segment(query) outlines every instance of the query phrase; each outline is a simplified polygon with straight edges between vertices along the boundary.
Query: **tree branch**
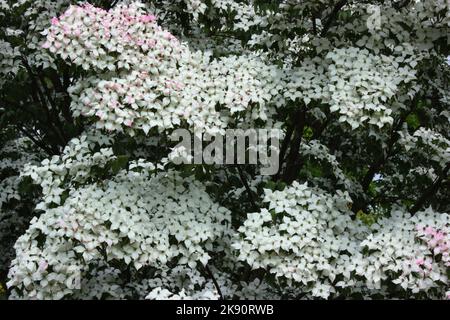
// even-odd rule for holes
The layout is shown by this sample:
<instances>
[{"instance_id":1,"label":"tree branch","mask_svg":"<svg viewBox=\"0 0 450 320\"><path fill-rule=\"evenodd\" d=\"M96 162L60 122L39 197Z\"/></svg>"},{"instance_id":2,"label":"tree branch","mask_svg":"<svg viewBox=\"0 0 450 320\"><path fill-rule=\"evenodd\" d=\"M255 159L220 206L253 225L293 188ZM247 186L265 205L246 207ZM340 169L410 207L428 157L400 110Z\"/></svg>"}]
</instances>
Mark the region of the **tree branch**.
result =
<instances>
[{"instance_id":1,"label":"tree branch","mask_svg":"<svg viewBox=\"0 0 450 320\"><path fill-rule=\"evenodd\" d=\"M284 162L286 152L288 148L292 135L294 131L294 127L293 125L289 125L287 129L286 134L283 140L280 151L279 156L279 169L277 173L274 178L274 180L278 180L280 175L282 171L282 167Z\"/></svg>"},{"instance_id":2,"label":"tree branch","mask_svg":"<svg viewBox=\"0 0 450 320\"><path fill-rule=\"evenodd\" d=\"M313 13L312 18L313 34L316 35L317 33L316 15L317 14Z\"/></svg>"},{"instance_id":3,"label":"tree branch","mask_svg":"<svg viewBox=\"0 0 450 320\"><path fill-rule=\"evenodd\" d=\"M327 127L331 120L331 116L332 115L328 114L325 120L319 127L315 129L313 133L312 140L316 140L320 138Z\"/></svg>"},{"instance_id":4,"label":"tree branch","mask_svg":"<svg viewBox=\"0 0 450 320\"><path fill-rule=\"evenodd\" d=\"M60 139L61 145L65 145L67 142L65 137L61 128L54 124L53 118L49 108L47 104L46 105L46 100L44 94L41 90L38 80L33 71L26 58L22 56L22 61L31 79L32 88L35 93L35 98L36 102L40 104L44 110L47 117L48 123L50 128L54 131L55 135Z\"/></svg>"},{"instance_id":5,"label":"tree branch","mask_svg":"<svg viewBox=\"0 0 450 320\"><path fill-rule=\"evenodd\" d=\"M209 268L208 265L205 265L204 268L208 274L209 276L212 280L218 292L220 299L220 300L224 300L223 295L222 293L219 285L213 274Z\"/></svg>"},{"instance_id":6,"label":"tree branch","mask_svg":"<svg viewBox=\"0 0 450 320\"><path fill-rule=\"evenodd\" d=\"M393 7L398 10L399 10L407 6L411 3L411 0L405 0L395 3L393 3Z\"/></svg>"},{"instance_id":7,"label":"tree branch","mask_svg":"<svg viewBox=\"0 0 450 320\"><path fill-rule=\"evenodd\" d=\"M45 78L44 80L42 76L38 75L38 78L40 82L49 103L54 111L54 113L53 113L56 125L61 133L61 134L66 141L70 140L64 131L62 122L61 121L59 117L59 113L62 112L60 108L58 108L57 104L53 98L49 89L45 83Z\"/></svg>"},{"instance_id":8,"label":"tree branch","mask_svg":"<svg viewBox=\"0 0 450 320\"><path fill-rule=\"evenodd\" d=\"M340 10L347 4L347 0L341 0L337 2L328 18L325 23L323 28L321 32L321 37L325 36L329 29L330 28L337 17L339 13Z\"/></svg>"},{"instance_id":9,"label":"tree branch","mask_svg":"<svg viewBox=\"0 0 450 320\"><path fill-rule=\"evenodd\" d=\"M440 187L442 183L448 176L450 168L450 161L443 170L442 174L437 178L435 180L432 185L428 188L426 190L422 195L416 202L414 206L410 209L411 214L413 215L419 211L423 206L426 202L429 199L437 192Z\"/></svg>"},{"instance_id":10,"label":"tree branch","mask_svg":"<svg viewBox=\"0 0 450 320\"><path fill-rule=\"evenodd\" d=\"M252 206L255 211L258 211L258 207L254 199L253 193L249 186L246 178L243 172L241 167L238 165L236 165L240 178L241 181L245 188Z\"/></svg>"},{"instance_id":11,"label":"tree branch","mask_svg":"<svg viewBox=\"0 0 450 320\"><path fill-rule=\"evenodd\" d=\"M18 126L19 131L21 132L33 142L36 146L40 148L50 156L57 154L57 152L54 152L51 148L47 146L41 141L37 139L30 133L26 130L20 126Z\"/></svg>"},{"instance_id":12,"label":"tree branch","mask_svg":"<svg viewBox=\"0 0 450 320\"><path fill-rule=\"evenodd\" d=\"M408 111L402 114L397 122L393 127L390 133L390 137L387 143L387 146L385 151L382 150L381 154L370 166L367 172L360 183L364 194L366 194L373 179L376 173L378 173L392 155L394 145L399 139L398 131L406 120L407 116L415 109L417 102L416 98L413 101L413 107ZM353 212L358 212L359 210L363 210L367 206L362 199L358 199L360 200L355 201L355 204L352 208Z\"/></svg>"},{"instance_id":13,"label":"tree branch","mask_svg":"<svg viewBox=\"0 0 450 320\"><path fill-rule=\"evenodd\" d=\"M289 184L293 182L296 178L301 168L302 164L299 160L300 154L300 147L302 139L304 128L306 124L306 110L301 109L296 112L293 120L298 121L295 126L295 132L293 140L287 159L286 167L285 172L283 176L283 181Z\"/></svg>"}]
</instances>

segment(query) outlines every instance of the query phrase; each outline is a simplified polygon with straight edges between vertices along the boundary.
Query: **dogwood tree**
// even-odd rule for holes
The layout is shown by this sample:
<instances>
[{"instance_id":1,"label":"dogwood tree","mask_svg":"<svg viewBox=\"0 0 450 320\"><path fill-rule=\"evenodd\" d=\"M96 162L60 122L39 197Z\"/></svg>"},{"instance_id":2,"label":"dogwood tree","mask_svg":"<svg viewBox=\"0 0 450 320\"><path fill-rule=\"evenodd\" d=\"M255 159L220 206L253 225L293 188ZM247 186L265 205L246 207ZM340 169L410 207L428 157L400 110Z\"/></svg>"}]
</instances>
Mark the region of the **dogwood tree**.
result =
<instances>
[{"instance_id":1,"label":"dogwood tree","mask_svg":"<svg viewBox=\"0 0 450 320\"><path fill-rule=\"evenodd\" d=\"M100 1L0 0L0 139L0 248L2 280L11 299L216 299L449 298L450 237L449 192L450 146L450 61L450 5L447 0L326 0L242 1L220 0ZM192 155L171 139L177 128L220 138L232 129L271 129L282 133L281 145L270 148L280 167L276 175L265 175L260 165L188 162ZM240 150L249 156L251 149Z\"/></svg>"}]
</instances>

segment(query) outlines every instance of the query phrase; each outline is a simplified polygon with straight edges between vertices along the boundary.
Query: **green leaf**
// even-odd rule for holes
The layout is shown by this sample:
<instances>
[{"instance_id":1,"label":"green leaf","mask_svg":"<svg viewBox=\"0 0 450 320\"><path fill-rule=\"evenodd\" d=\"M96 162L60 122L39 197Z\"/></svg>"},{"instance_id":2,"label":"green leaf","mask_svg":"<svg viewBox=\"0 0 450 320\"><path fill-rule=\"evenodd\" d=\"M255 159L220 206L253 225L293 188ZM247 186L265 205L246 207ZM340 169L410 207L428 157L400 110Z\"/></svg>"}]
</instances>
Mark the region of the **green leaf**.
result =
<instances>
[{"instance_id":1,"label":"green leaf","mask_svg":"<svg viewBox=\"0 0 450 320\"><path fill-rule=\"evenodd\" d=\"M313 135L313 131L311 127L307 126L305 126L303 132L303 138L307 139L305 140L309 140L311 139Z\"/></svg>"},{"instance_id":2,"label":"green leaf","mask_svg":"<svg viewBox=\"0 0 450 320\"><path fill-rule=\"evenodd\" d=\"M29 194L32 192L33 192L35 186L32 178L28 176L25 176L19 183L18 187L18 191L21 196L24 196Z\"/></svg>"},{"instance_id":3,"label":"green leaf","mask_svg":"<svg viewBox=\"0 0 450 320\"><path fill-rule=\"evenodd\" d=\"M373 197L375 197L377 194L376 189L377 191L377 186L375 182L373 180L369 185L368 190L368 194L372 196Z\"/></svg>"},{"instance_id":4,"label":"green leaf","mask_svg":"<svg viewBox=\"0 0 450 320\"><path fill-rule=\"evenodd\" d=\"M375 223L376 221L377 220L375 215L370 213L367 214L365 213L361 210L359 210L356 215L357 218L365 224L369 226Z\"/></svg>"},{"instance_id":5,"label":"green leaf","mask_svg":"<svg viewBox=\"0 0 450 320\"><path fill-rule=\"evenodd\" d=\"M60 204L63 205L64 205L65 202L69 196L69 190L65 190L61 195L60 197L61 199Z\"/></svg>"},{"instance_id":6,"label":"green leaf","mask_svg":"<svg viewBox=\"0 0 450 320\"><path fill-rule=\"evenodd\" d=\"M305 170L309 172L313 177L322 177L323 175L323 171L321 167L318 163L314 163L310 161L308 161L305 167Z\"/></svg>"},{"instance_id":7,"label":"green leaf","mask_svg":"<svg viewBox=\"0 0 450 320\"><path fill-rule=\"evenodd\" d=\"M408 115L406 119L406 121L408 125L409 128L416 130L420 125L420 120L417 114L413 113L409 115Z\"/></svg>"},{"instance_id":8,"label":"green leaf","mask_svg":"<svg viewBox=\"0 0 450 320\"><path fill-rule=\"evenodd\" d=\"M128 163L129 157L125 155L119 155L121 156L117 156L117 158L110 163L110 167L113 173L116 174L121 170L125 168L127 168L126 167Z\"/></svg>"}]
</instances>

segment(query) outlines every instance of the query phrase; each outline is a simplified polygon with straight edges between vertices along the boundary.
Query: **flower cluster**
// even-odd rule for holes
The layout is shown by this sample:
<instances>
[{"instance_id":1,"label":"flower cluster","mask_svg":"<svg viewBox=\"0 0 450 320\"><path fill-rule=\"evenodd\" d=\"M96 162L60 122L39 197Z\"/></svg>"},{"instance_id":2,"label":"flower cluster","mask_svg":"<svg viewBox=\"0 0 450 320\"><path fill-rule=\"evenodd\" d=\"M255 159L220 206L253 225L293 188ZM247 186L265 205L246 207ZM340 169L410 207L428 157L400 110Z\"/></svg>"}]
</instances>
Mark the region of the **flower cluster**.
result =
<instances>
[{"instance_id":1,"label":"flower cluster","mask_svg":"<svg viewBox=\"0 0 450 320\"><path fill-rule=\"evenodd\" d=\"M55 17L51 19L52 26L45 31L48 39L43 48L48 48L50 52L57 53L64 59L69 60L87 70L92 69L115 71L134 69L147 70L155 75L169 68L177 61L182 53L183 48L175 37L157 25L155 16L144 14L141 7L137 5L125 6L119 6L113 10L107 11L88 4L81 6L70 6L59 18Z\"/></svg>"},{"instance_id":2,"label":"flower cluster","mask_svg":"<svg viewBox=\"0 0 450 320\"><path fill-rule=\"evenodd\" d=\"M59 298L76 293L81 287L81 282L90 264L98 260L113 261L122 261L138 270L146 265L162 269L169 261L195 268L199 262L204 265L210 260L209 251L223 238L228 236L229 211L212 202L201 184L191 179L184 179L174 172L154 173L155 166L139 162L129 162L129 170L123 170L108 180L93 183L86 180L87 166L91 169L107 160L111 152L106 149L89 155L83 152L87 139L72 142L61 157L56 157L50 162L45 161L41 167L31 167L26 171L43 189L43 202L36 207L45 211L39 218L34 218L29 229L17 242L15 246L17 257L11 264L9 285L28 298ZM61 180L70 180L67 185Z\"/></svg>"},{"instance_id":3,"label":"flower cluster","mask_svg":"<svg viewBox=\"0 0 450 320\"><path fill-rule=\"evenodd\" d=\"M450 239L448 235L449 229L448 231L449 226L447 225L445 230L438 230L432 227L418 226L418 234L419 238L423 240L427 245L434 255L435 256L441 256L441 261L444 263L446 267L450 267L450 256L449 258L450 250Z\"/></svg>"},{"instance_id":4,"label":"flower cluster","mask_svg":"<svg viewBox=\"0 0 450 320\"><path fill-rule=\"evenodd\" d=\"M73 298L76 299L160 299L186 299L215 300L219 298L217 290L211 280L204 277L197 269L193 269L187 266L180 265L170 268L155 269L151 278L147 278L141 279L137 273L132 275L128 281L124 281L123 270L113 267L99 260L97 264L93 269L86 273L81 282L80 290L74 293ZM227 294L228 298L232 296L230 282L225 277L221 276L217 280L224 289L223 294ZM172 292L178 292L174 295ZM230 286L230 290L226 289Z\"/></svg>"},{"instance_id":5,"label":"flower cluster","mask_svg":"<svg viewBox=\"0 0 450 320\"><path fill-rule=\"evenodd\" d=\"M341 116L339 121L347 122L354 128L365 122L381 127L387 124L392 124L393 120L389 106L389 101L400 90L400 86L415 79L415 71L410 65L402 67L394 56L374 55L365 49L348 48L346 49L336 49L328 54L327 58L332 61L328 69L329 78L330 82L328 86L331 102L330 110L333 112L338 111ZM404 50L400 46L399 51ZM417 63L414 59L410 61ZM402 57L400 61L404 62Z\"/></svg>"},{"instance_id":6,"label":"flower cluster","mask_svg":"<svg viewBox=\"0 0 450 320\"><path fill-rule=\"evenodd\" d=\"M71 1L67 0L19 0L7 5L0 5L0 15L4 14L8 17L19 17L16 24L12 25L12 28L6 29L7 41L13 46L14 50L20 51L22 54L21 58L25 56L32 67L41 67L45 68L50 67L56 68L54 58L49 54L48 50L43 49L42 46L45 42L45 38L41 33L48 27L49 21L52 17L64 10L68 7ZM19 65L21 60L17 56L12 65Z\"/></svg>"},{"instance_id":7,"label":"flower cluster","mask_svg":"<svg viewBox=\"0 0 450 320\"><path fill-rule=\"evenodd\" d=\"M409 296L424 294L430 297L442 297L448 288L448 238L449 215L435 212L429 209L412 216L399 209L393 211L389 217L380 219L370 228L364 226L360 221L351 219L348 207L349 199L345 194L339 193L333 196L314 188L294 182L291 186L282 191L265 190L264 202L268 202L268 208L257 212L248 214L247 219L239 229L240 238L232 245L239 253L238 259L246 262L254 269L265 269L276 277L287 281L288 286L296 286L298 295L300 291L312 297L327 298L340 295L348 289L352 294L377 295L388 297L399 292Z\"/></svg>"},{"instance_id":8,"label":"flower cluster","mask_svg":"<svg viewBox=\"0 0 450 320\"><path fill-rule=\"evenodd\" d=\"M340 116L339 121L350 124L353 129L367 123L381 127L393 123L391 99L400 92L404 86L411 83L416 77L414 68L417 64L416 58L410 57L410 51L399 47L398 51L405 50L400 54L389 56L372 54L366 49L361 49L353 47L335 49L329 52L324 59L317 57L313 59L305 59L299 67L295 67L286 72L286 89L284 93L285 98L293 101L300 100L307 106L313 101L329 105L331 112L338 112Z\"/></svg>"},{"instance_id":9,"label":"flower cluster","mask_svg":"<svg viewBox=\"0 0 450 320\"><path fill-rule=\"evenodd\" d=\"M105 128L109 130L122 130L122 125L126 128L142 128L147 134L151 127L168 127L181 122L181 115L178 106L180 102L179 90L185 85L174 78L178 75L177 66L191 59L188 50L171 34L156 24L156 17L145 13L140 5L136 4L128 6L119 5L115 9L108 11L87 4L82 6L71 6L61 17L52 19L52 25L47 31L47 41L44 46L61 57L88 70L92 68L105 73L103 77L94 76L79 82L70 89L73 99L71 107L75 115L93 116L98 117L97 128ZM107 72L115 71L113 76Z\"/></svg>"},{"instance_id":10,"label":"flower cluster","mask_svg":"<svg viewBox=\"0 0 450 320\"><path fill-rule=\"evenodd\" d=\"M43 196L42 200L36 207L37 210L45 209L53 205L58 205L62 203L64 191L73 186L78 186L88 182L92 177L91 171L101 168L105 168L107 164L116 159L111 148L101 148L96 152L92 152L93 148L95 144L90 136L82 135L81 137L71 140L64 150L61 156L54 156L50 159L43 160L39 165L27 164L20 175L30 177L34 182L42 188Z\"/></svg>"},{"instance_id":11,"label":"flower cluster","mask_svg":"<svg viewBox=\"0 0 450 320\"><path fill-rule=\"evenodd\" d=\"M352 223L347 207L350 202L348 194L342 193L331 196L318 189L311 188L304 184L294 182L291 186L282 191L265 190L264 202L268 203L268 209L263 209L259 212L248 214L246 222L238 229L241 239L232 245L239 253L239 259L245 261L254 269L263 268L275 276L287 279L289 283L295 282L304 285L304 292L310 292L311 296L326 298L336 291L332 284L339 275L347 275L347 280L350 276L349 262L351 254L358 251L358 244L354 237L364 232L364 225Z\"/></svg>"},{"instance_id":12,"label":"flower cluster","mask_svg":"<svg viewBox=\"0 0 450 320\"><path fill-rule=\"evenodd\" d=\"M30 219L29 206L33 207L36 203L36 199L28 199L33 196L31 193L25 196L21 195L20 188L21 179L19 176L20 172L26 164L31 163L36 164L42 155L31 147L31 141L25 138L20 138L5 143L0 150L0 187L0 272L6 272L10 262L14 255L13 245L16 240L26 229Z\"/></svg>"},{"instance_id":13,"label":"flower cluster","mask_svg":"<svg viewBox=\"0 0 450 320\"><path fill-rule=\"evenodd\" d=\"M368 236L361 244L363 251L363 257L356 265L356 274L366 277L365 285L370 289L381 289L387 285L386 281L390 281L411 294L425 293L432 297L442 297L448 285L447 270L445 263L434 258L434 253L423 243L421 230L428 227L441 230L447 230L450 224L450 218L448 214L435 212L430 208L413 216L401 210L392 211L390 218L381 218L373 227L374 233ZM444 235L447 239L448 242L448 235Z\"/></svg>"},{"instance_id":14,"label":"flower cluster","mask_svg":"<svg viewBox=\"0 0 450 320\"><path fill-rule=\"evenodd\" d=\"M450 158L450 140L440 133L431 129L423 128L418 128L411 136L408 131L401 132L401 142L406 150L412 152L419 153L428 160L431 160L444 167Z\"/></svg>"},{"instance_id":15,"label":"flower cluster","mask_svg":"<svg viewBox=\"0 0 450 320\"><path fill-rule=\"evenodd\" d=\"M267 121L271 115L269 102L279 102L279 92L283 87L281 83L282 73L273 66L268 66L260 59L254 56L228 57L211 61L210 53L192 52L172 35L156 24L154 16L145 13L139 5L119 6L109 12L87 5L79 7L72 6L61 16L52 20L52 26L47 31L47 41L45 47L67 60L86 69L94 68L105 74L101 77L97 74L79 82L70 89L73 101L71 107L75 116L80 115L97 118L96 128L121 131L126 130L133 134L135 129L141 129L147 134L152 128L169 129L186 122L190 125L205 129L213 133L223 130L229 122L229 116L247 110L255 104L260 108L251 108L250 119L260 119ZM217 105L221 106L220 111L215 110Z\"/></svg>"},{"instance_id":16,"label":"flower cluster","mask_svg":"<svg viewBox=\"0 0 450 320\"><path fill-rule=\"evenodd\" d=\"M19 48L15 47L16 48L12 47L10 43L0 40L0 75L3 77L0 81L0 89L2 85L3 86L7 78L11 76L15 76L19 69L19 59L20 55Z\"/></svg>"},{"instance_id":17,"label":"flower cluster","mask_svg":"<svg viewBox=\"0 0 450 320\"><path fill-rule=\"evenodd\" d=\"M323 59L317 57L313 59L305 59L301 64L301 66L294 68L287 74L286 81L286 88L284 94L285 98L294 101L298 100L303 101L307 107L311 101L325 101L329 100L329 94L325 88L328 82L326 71L328 66Z\"/></svg>"}]
</instances>

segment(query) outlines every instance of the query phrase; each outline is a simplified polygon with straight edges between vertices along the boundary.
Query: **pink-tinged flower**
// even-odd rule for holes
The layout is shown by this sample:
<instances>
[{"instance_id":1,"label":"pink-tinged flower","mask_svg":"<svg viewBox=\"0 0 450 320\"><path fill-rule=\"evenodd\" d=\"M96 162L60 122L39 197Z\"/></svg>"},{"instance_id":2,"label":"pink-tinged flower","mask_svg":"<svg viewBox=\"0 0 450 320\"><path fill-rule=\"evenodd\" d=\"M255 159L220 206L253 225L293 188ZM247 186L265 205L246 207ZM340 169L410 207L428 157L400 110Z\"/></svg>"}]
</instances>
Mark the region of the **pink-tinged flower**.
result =
<instances>
[{"instance_id":1,"label":"pink-tinged flower","mask_svg":"<svg viewBox=\"0 0 450 320\"><path fill-rule=\"evenodd\" d=\"M428 235L434 235L436 231L435 230L435 229L431 227L427 227L425 230L425 233Z\"/></svg>"},{"instance_id":2,"label":"pink-tinged flower","mask_svg":"<svg viewBox=\"0 0 450 320\"><path fill-rule=\"evenodd\" d=\"M69 27L67 26L63 26L63 31L65 35L67 35L71 34L71 31Z\"/></svg>"},{"instance_id":3,"label":"pink-tinged flower","mask_svg":"<svg viewBox=\"0 0 450 320\"><path fill-rule=\"evenodd\" d=\"M102 111L100 110L96 112L96 116L98 116L101 120L105 120L107 118L105 113Z\"/></svg>"},{"instance_id":4,"label":"pink-tinged flower","mask_svg":"<svg viewBox=\"0 0 450 320\"><path fill-rule=\"evenodd\" d=\"M74 6L72 5L70 5L68 9L61 15L61 17L65 17L64 18L69 16L73 13L74 9Z\"/></svg>"},{"instance_id":5,"label":"pink-tinged flower","mask_svg":"<svg viewBox=\"0 0 450 320\"><path fill-rule=\"evenodd\" d=\"M51 20L51 24L56 26L57 25L59 24L59 19L57 17L53 17Z\"/></svg>"},{"instance_id":6,"label":"pink-tinged flower","mask_svg":"<svg viewBox=\"0 0 450 320\"><path fill-rule=\"evenodd\" d=\"M41 272L46 270L48 268L48 264L45 260L41 260L39 264L39 271L41 271Z\"/></svg>"},{"instance_id":7,"label":"pink-tinged flower","mask_svg":"<svg viewBox=\"0 0 450 320\"><path fill-rule=\"evenodd\" d=\"M157 18L153 15L144 15L140 17L140 21L144 23L150 23L155 21L156 19Z\"/></svg>"},{"instance_id":8,"label":"pink-tinged flower","mask_svg":"<svg viewBox=\"0 0 450 320\"><path fill-rule=\"evenodd\" d=\"M61 228L66 228L66 224L64 220L63 219L59 219L58 223Z\"/></svg>"},{"instance_id":9,"label":"pink-tinged flower","mask_svg":"<svg viewBox=\"0 0 450 320\"><path fill-rule=\"evenodd\" d=\"M124 121L124 125L128 127L132 127L133 124L133 120L127 119Z\"/></svg>"},{"instance_id":10,"label":"pink-tinged flower","mask_svg":"<svg viewBox=\"0 0 450 320\"><path fill-rule=\"evenodd\" d=\"M423 265L425 261L424 260L423 258L419 258L415 260L415 263L419 266Z\"/></svg>"},{"instance_id":11,"label":"pink-tinged flower","mask_svg":"<svg viewBox=\"0 0 450 320\"><path fill-rule=\"evenodd\" d=\"M45 49L47 49L51 47L51 43L47 41L48 42L46 42L41 46Z\"/></svg>"},{"instance_id":12,"label":"pink-tinged flower","mask_svg":"<svg viewBox=\"0 0 450 320\"><path fill-rule=\"evenodd\" d=\"M118 102L116 101L112 101L108 103L108 108L111 110L113 110L117 108L118 106Z\"/></svg>"},{"instance_id":13,"label":"pink-tinged flower","mask_svg":"<svg viewBox=\"0 0 450 320\"><path fill-rule=\"evenodd\" d=\"M135 103L135 99L133 97L129 96L128 95L125 99L125 103L131 104Z\"/></svg>"},{"instance_id":14,"label":"pink-tinged flower","mask_svg":"<svg viewBox=\"0 0 450 320\"><path fill-rule=\"evenodd\" d=\"M433 239L429 241L428 242L429 247L432 247L433 248L437 246L437 241Z\"/></svg>"},{"instance_id":15,"label":"pink-tinged flower","mask_svg":"<svg viewBox=\"0 0 450 320\"><path fill-rule=\"evenodd\" d=\"M111 26L111 25L110 21L106 20L103 20L101 23L103 27L108 28L112 27Z\"/></svg>"},{"instance_id":16,"label":"pink-tinged flower","mask_svg":"<svg viewBox=\"0 0 450 320\"><path fill-rule=\"evenodd\" d=\"M437 241L439 241L445 239L444 233L441 232L437 232L434 237Z\"/></svg>"},{"instance_id":17,"label":"pink-tinged flower","mask_svg":"<svg viewBox=\"0 0 450 320\"><path fill-rule=\"evenodd\" d=\"M131 42L132 40L132 36L130 34L126 34L124 37L127 42Z\"/></svg>"}]
</instances>

